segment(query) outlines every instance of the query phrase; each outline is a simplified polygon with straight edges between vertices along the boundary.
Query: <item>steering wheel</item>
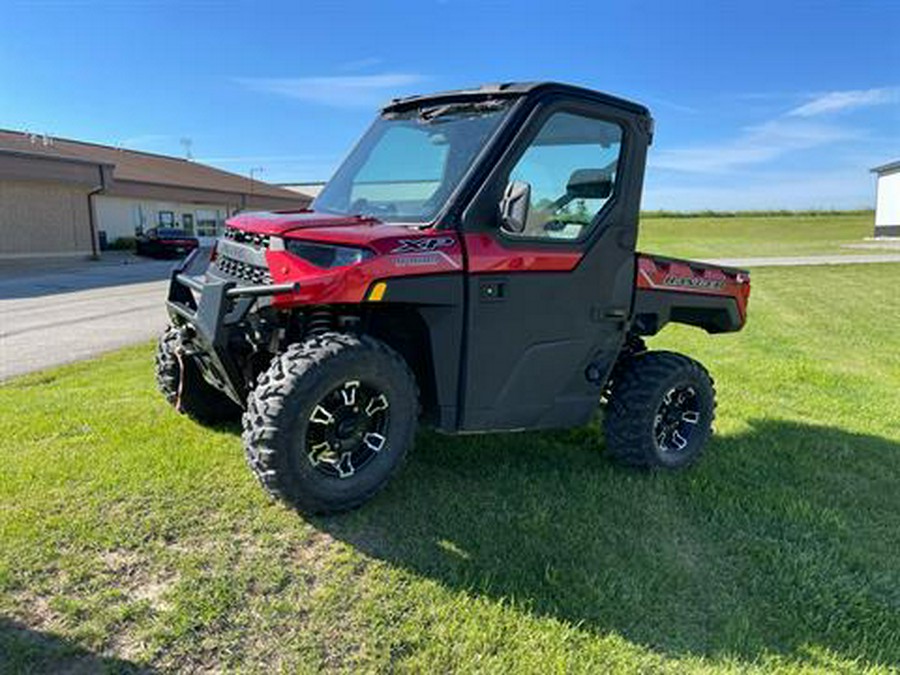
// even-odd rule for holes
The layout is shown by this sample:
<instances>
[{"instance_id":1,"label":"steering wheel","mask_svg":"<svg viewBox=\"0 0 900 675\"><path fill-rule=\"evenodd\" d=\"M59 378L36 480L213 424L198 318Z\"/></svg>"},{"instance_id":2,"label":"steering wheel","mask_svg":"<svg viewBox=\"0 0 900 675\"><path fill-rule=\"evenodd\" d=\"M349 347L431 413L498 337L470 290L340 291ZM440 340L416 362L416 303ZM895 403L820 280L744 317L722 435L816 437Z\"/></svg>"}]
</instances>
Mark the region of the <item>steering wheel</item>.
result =
<instances>
[{"instance_id":1,"label":"steering wheel","mask_svg":"<svg viewBox=\"0 0 900 675\"><path fill-rule=\"evenodd\" d=\"M370 202L364 198L357 198L351 205L351 213L363 213L371 215L395 215L397 211L396 205L392 203L387 204L383 206L377 205Z\"/></svg>"}]
</instances>

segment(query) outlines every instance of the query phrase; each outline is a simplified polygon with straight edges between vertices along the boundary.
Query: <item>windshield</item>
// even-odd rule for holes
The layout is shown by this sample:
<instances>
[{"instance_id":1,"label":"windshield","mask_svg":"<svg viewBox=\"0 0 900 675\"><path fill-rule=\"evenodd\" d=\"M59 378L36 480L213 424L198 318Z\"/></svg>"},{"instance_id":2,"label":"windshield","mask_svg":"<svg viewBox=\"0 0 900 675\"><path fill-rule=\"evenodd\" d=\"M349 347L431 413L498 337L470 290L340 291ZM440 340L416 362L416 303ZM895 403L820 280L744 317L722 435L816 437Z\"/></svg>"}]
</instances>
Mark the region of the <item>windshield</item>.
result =
<instances>
[{"instance_id":1,"label":"windshield","mask_svg":"<svg viewBox=\"0 0 900 675\"><path fill-rule=\"evenodd\" d=\"M426 223L433 220L508 110L508 103L502 100L474 103L456 103L422 108L407 112L379 117L313 203L313 209L333 213L372 216L388 222Z\"/></svg>"}]
</instances>

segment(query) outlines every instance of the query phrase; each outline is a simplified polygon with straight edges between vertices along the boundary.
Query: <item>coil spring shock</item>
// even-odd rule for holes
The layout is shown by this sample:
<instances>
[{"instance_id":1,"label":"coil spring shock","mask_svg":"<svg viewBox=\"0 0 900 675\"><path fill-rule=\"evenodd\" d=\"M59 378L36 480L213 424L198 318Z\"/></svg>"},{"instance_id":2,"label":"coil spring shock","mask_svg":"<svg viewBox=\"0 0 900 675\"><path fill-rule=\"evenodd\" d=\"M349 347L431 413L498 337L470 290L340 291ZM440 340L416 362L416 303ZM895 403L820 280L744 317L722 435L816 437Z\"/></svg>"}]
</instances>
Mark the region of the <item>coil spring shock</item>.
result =
<instances>
[{"instance_id":1,"label":"coil spring shock","mask_svg":"<svg viewBox=\"0 0 900 675\"><path fill-rule=\"evenodd\" d=\"M308 312L306 317L304 337L313 337L331 331L334 325L334 315L330 309L319 309Z\"/></svg>"}]
</instances>

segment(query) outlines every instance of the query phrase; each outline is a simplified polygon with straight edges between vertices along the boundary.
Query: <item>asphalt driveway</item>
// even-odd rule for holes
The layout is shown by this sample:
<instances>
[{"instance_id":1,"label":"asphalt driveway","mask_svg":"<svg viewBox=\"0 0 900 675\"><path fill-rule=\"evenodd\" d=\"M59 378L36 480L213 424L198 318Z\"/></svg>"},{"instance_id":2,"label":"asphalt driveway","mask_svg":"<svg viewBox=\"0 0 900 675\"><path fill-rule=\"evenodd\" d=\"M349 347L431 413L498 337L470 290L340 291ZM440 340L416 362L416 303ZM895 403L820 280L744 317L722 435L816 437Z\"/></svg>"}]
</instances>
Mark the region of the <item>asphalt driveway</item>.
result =
<instances>
[{"instance_id":1,"label":"asphalt driveway","mask_svg":"<svg viewBox=\"0 0 900 675\"><path fill-rule=\"evenodd\" d=\"M40 264L4 261L0 266L0 380L48 367L82 359L155 337L166 324L164 305L166 280L174 262L145 260L129 255L111 253L102 261L47 261Z\"/></svg>"}]
</instances>

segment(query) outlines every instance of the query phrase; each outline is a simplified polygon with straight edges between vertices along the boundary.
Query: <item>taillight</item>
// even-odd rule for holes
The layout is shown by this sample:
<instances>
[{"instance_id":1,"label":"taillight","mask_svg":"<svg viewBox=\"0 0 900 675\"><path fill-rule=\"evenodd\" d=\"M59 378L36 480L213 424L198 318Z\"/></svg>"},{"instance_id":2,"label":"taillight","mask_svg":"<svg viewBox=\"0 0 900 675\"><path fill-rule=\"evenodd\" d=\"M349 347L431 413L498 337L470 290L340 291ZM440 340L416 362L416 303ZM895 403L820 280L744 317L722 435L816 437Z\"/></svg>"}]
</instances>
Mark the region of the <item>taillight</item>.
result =
<instances>
[{"instance_id":1,"label":"taillight","mask_svg":"<svg viewBox=\"0 0 900 675\"><path fill-rule=\"evenodd\" d=\"M216 240L211 248L210 255L210 259L209 257L210 262L214 262L216 260L217 256L217 248L218 240Z\"/></svg>"}]
</instances>

